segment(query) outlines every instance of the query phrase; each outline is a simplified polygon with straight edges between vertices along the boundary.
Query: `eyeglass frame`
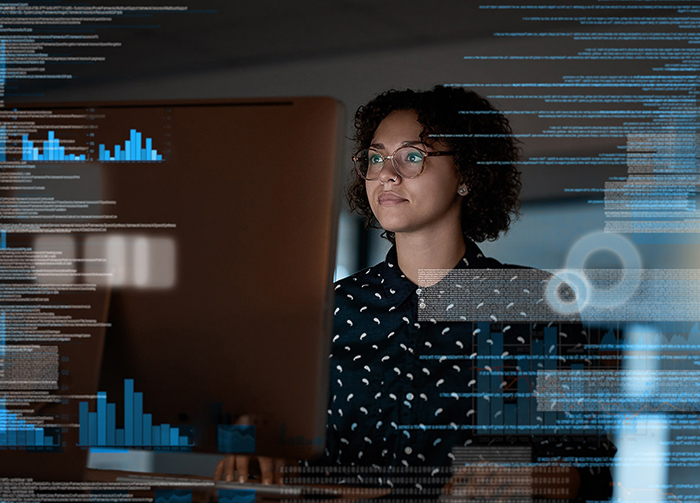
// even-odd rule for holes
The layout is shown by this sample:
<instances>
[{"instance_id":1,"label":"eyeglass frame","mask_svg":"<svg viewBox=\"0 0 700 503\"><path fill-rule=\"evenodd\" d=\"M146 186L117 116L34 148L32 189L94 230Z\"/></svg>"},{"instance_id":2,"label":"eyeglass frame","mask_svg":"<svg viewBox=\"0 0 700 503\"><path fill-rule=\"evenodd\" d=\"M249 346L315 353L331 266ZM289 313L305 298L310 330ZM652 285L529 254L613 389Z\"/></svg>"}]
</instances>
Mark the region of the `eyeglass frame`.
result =
<instances>
[{"instance_id":1,"label":"eyeglass frame","mask_svg":"<svg viewBox=\"0 0 700 503\"><path fill-rule=\"evenodd\" d=\"M428 152L422 149L412 145L404 145L399 147L391 154L387 156L383 156L378 150L372 148L362 149L356 152L352 157L354 164L355 170L361 178L367 181L379 180L379 175L375 178L367 178L361 173L357 166L357 156L360 152L372 150L382 157L382 164L384 164L387 159L390 159L394 170L397 175L403 178L410 179L416 178L424 172L426 157L439 156L454 155L455 151L438 151ZM401 174L394 159L397 152L400 150L407 148L411 148L420 151L424 156L420 172L414 176L410 177Z\"/></svg>"}]
</instances>

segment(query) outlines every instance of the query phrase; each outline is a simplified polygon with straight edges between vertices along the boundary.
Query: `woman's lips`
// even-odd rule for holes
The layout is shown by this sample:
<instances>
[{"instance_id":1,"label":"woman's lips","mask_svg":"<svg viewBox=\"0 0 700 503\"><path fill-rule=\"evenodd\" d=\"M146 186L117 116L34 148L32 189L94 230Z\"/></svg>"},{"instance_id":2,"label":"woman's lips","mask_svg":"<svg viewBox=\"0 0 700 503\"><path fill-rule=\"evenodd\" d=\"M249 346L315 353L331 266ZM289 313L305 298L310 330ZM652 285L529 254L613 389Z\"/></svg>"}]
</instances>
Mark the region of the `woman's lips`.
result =
<instances>
[{"instance_id":1,"label":"woman's lips","mask_svg":"<svg viewBox=\"0 0 700 503\"><path fill-rule=\"evenodd\" d=\"M407 200L397 195L393 194L381 194L378 198L379 204L383 206L392 206L403 203L408 201Z\"/></svg>"}]
</instances>

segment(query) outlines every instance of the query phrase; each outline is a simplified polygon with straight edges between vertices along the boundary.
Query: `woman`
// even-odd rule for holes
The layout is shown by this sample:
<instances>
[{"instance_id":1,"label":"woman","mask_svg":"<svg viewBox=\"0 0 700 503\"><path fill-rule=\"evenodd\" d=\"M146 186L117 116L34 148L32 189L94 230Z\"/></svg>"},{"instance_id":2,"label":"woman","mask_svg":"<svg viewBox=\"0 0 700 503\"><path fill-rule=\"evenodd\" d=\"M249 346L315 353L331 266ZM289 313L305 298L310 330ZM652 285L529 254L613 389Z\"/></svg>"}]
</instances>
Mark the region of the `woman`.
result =
<instances>
[{"instance_id":1,"label":"woman","mask_svg":"<svg viewBox=\"0 0 700 503\"><path fill-rule=\"evenodd\" d=\"M498 269L508 267L484 256L473 241L493 240L507 230L518 209L521 184L517 167L518 150L507 119L478 94L459 88L437 86L428 92L388 91L358 109L355 118L357 154L353 157L356 171L348 191L350 207L364 217L367 225L380 225L393 245L384 262L339 281L335 286L336 301L331 366L325 467L344 467L351 474L354 467L372 467L376 471L352 474L367 483L369 472L373 482L393 487L400 494L452 492L456 486L486 490L478 494L505 496L518 488L500 476L513 473L503 462L492 466L481 479L466 467L461 474L470 480L450 478L450 468L463 448L478 444L531 446L537 457L554 457L567 446L553 438L537 440L517 434L504 443L505 436L478 435L475 361L451 357L476 354L477 338L512 327L466 322L419 321L426 291L441 287L440 280L452 269ZM534 473L536 493L559 496L573 498L588 481L572 467L559 467L558 482L543 484ZM587 492L586 497L598 499L608 498L609 474L600 473L602 490ZM538 328L526 325L510 332L527 344ZM232 469L230 460L220 463L219 476ZM420 270L433 270L427 277Z\"/></svg>"}]
</instances>

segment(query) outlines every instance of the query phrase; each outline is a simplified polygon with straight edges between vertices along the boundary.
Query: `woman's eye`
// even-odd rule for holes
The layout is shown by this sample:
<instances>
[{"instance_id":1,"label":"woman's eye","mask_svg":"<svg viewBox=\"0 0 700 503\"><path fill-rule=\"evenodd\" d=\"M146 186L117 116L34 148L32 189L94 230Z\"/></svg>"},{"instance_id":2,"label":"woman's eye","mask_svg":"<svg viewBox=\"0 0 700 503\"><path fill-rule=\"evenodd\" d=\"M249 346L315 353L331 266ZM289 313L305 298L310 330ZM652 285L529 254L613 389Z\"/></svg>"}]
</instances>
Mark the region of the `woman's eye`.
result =
<instances>
[{"instance_id":1,"label":"woman's eye","mask_svg":"<svg viewBox=\"0 0 700 503\"><path fill-rule=\"evenodd\" d=\"M381 156L377 155L373 155L369 157L369 163L372 164L378 164L383 162L383 160Z\"/></svg>"},{"instance_id":2,"label":"woman's eye","mask_svg":"<svg viewBox=\"0 0 700 503\"><path fill-rule=\"evenodd\" d=\"M418 153L410 153L409 155L408 153L406 160L411 163L418 163L422 162L422 156Z\"/></svg>"}]
</instances>

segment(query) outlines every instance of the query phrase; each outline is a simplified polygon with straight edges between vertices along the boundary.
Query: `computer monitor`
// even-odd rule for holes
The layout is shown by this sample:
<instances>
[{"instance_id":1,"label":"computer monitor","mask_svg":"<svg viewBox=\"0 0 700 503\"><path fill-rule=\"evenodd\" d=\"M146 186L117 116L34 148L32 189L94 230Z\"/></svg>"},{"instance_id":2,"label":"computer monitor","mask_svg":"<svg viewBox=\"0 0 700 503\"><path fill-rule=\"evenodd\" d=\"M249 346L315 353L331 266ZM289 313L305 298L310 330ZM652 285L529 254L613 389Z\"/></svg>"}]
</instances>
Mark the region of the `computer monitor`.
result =
<instances>
[{"instance_id":1,"label":"computer monitor","mask_svg":"<svg viewBox=\"0 0 700 503\"><path fill-rule=\"evenodd\" d=\"M64 174L77 173L78 178L98 178L99 194L83 194L82 207L67 210L83 216L72 221L82 226L75 235L83 262L81 280L112 288L112 295L99 388L102 394L81 413L81 445L205 452L246 452L290 458L310 458L322 452L327 408L327 378L333 299L332 284L339 203L339 167L343 108L332 98L273 99L72 104L35 107L51 110L52 116L36 116L36 127L23 138L21 156L41 169L48 163L47 151ZM255 432L229 425L244 413L255 418Z\"/></svg>"},{"instance_id":2,"label":"computer monitor","mask_svg":"<svg viewBox=\"0 0 700 503\"><path fill-rule=\"evenodd\" d=\"M236 438L240 431L226 425L242 414L253 415L255 423L255 453L290 458L312 457L322 452L327 408L327 373L333 299L332 284L339 202L337 168L341 110L338 102L329 98L282 99L125 105L108 110L110 128L135 124L138 116L153 116L164 123L170 149L160 162L102 163L104 198L116 201L116 223L175 224L154 232L142 229L93 237L88 255L121 255L127 266L114 269L124 286L114 285L100 387L121 402L125 379L133 379L135 393L142 392L142 414L152 413L152 423L180 428L195 452L245 452L252 449L248 438ZM151 259L139 259L139 247L152 250Z\"/></svg>"}]
</instances>

